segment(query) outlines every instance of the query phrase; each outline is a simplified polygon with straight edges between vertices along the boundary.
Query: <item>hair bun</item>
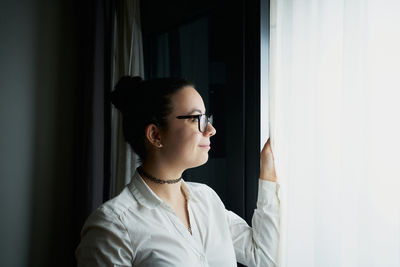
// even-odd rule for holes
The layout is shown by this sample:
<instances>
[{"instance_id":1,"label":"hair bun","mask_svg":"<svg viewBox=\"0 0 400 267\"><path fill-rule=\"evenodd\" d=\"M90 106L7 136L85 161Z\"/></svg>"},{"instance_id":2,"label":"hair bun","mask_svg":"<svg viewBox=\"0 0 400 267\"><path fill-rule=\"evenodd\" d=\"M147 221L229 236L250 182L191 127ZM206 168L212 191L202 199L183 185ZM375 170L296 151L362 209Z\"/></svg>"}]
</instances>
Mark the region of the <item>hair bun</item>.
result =
<instances>
[{"instance_id":1,"label":"hair bun","mask_svg":"<svg viewBox=\"0 0 400 267\"><path fill-rule=\"evenodd\" d=\"M122 76L116 85L114 90L111 94L111 101L116 108L122 112L126 112L132 105L135 99L139 98L140 91L138 89L143 81L141 77L137 76L133 77L129 76Z\"/></svg>"}]
</instances>

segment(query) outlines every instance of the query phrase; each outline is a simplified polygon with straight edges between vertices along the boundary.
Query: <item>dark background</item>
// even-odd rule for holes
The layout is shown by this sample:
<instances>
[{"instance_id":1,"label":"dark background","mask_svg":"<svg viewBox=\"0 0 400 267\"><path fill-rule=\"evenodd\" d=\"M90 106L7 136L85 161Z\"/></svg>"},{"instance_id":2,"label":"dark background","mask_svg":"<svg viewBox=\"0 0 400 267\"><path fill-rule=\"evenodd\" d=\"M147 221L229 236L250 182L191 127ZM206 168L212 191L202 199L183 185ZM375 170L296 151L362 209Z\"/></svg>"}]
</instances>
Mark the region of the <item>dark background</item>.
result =
<instances>
[{"instance_id":1,"label":"dark background","mask_svg":"<svg viewBox=\"0 0 400 267\"><path fill-rule=\"evenodd\" d=\"M0 209L1 213L0 266L75 266L74 251L79 241L79 232L85 219L92 210L110 197L109 183L110 105L108 101L111 67L111 42L114 1L108 0L91 1L5 0L0 3L1 54L0 101ZM193 81L205 100L207 108L214 116L217 135L212 138L213 147L209 162L204 166L185 172L185 179L206 183L215 189L227 207L243 217L250 223L256 200L258 177L260 138L259 98L260 90L260 1L251 0L245 1L177 1L143 0L141 6L146 78L155 77L167 73L172 76L182 76ZM168 70L160 69L159 64L165 54L156 52L168 43Z\"/></svg>"}]
</instances>

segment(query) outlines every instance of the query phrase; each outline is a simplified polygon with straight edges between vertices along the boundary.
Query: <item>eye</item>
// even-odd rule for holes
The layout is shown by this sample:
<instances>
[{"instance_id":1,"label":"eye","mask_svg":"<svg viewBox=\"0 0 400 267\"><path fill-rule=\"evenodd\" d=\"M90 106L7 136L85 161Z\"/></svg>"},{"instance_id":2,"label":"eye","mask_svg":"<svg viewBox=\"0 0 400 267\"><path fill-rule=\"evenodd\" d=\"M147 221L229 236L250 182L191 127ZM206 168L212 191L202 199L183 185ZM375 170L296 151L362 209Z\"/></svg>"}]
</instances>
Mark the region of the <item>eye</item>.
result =
<instances>
[{"instance_id":1,"label":"eye","mask_svg":"<svg viewBox=\"0 0 400 267\"><path fill-rule=\"evenodd\" d=\"M199 118L197 117L194 118L190 121L194 122L197 122Z\"/></svg>"}]
</instances>

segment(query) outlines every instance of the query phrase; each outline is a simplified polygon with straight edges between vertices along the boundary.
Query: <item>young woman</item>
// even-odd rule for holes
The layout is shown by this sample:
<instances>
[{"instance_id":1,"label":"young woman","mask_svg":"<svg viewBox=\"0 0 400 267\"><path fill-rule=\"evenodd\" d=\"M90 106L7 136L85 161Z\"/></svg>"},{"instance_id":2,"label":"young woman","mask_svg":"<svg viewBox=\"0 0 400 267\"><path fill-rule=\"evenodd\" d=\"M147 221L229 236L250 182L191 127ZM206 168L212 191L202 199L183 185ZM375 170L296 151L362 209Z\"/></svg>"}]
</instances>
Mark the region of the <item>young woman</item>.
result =
<instances>
[{"instance_id":1,"label":"young woman","mask_svg":"<svg viewBox=\"0 0 400 267\"><path fill-rule=\"evenodd\" d=\"M207 266L214 267L237 266L237 262L250 266L260 266L265 267L277 265L279 233L279 204L273 156L268 140L261 153L261 167L257 206L252 219L252 228L239 216L226 209L217 194L208 185L182 181L182 173L187 169L196 167L207 163L211 137L216 134L216 130L212 125L212 117L208 117L202 98L190 82L177 78L166 78L144 81L139 77L123 77L118 83L112 95L112 103L123 113L123 128L125 139L139 156L142 163L133 176L131 181L119 195L99 207L87 220L82 230L80 244L76 251L78 266L152 266L156 267L179 266Z\"/></svg>"}]
</instances>

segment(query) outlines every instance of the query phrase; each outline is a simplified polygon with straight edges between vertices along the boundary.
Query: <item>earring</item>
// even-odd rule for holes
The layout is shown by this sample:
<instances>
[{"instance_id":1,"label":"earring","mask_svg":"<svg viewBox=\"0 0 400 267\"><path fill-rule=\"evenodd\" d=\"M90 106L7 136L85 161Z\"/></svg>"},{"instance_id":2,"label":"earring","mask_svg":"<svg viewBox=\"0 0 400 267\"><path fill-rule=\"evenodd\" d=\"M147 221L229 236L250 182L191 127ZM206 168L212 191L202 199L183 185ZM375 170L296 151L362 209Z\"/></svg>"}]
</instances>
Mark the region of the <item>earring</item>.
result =
<instances>
[{"instance_id":1,"label":"earring","mask_svg":"<svg viewBox=\"0 0 400 267\"><path fill-rule=\"evenodd\" d=\"M162 144L158 143L158 147L161 148L162 146Z\"/></svg>"}]
</instances>

